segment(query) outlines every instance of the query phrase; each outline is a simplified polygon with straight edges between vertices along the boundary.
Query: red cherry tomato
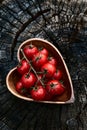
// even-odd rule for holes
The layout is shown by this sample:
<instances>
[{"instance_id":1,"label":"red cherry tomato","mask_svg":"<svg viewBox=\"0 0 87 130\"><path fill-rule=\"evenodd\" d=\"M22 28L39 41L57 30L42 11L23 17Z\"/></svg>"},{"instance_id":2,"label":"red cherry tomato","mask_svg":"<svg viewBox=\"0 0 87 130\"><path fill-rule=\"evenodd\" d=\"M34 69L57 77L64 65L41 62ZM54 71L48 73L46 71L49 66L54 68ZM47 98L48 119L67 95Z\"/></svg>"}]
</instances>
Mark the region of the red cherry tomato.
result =
<instances>
[{"instance_id":1,"label":"red cherry tomato","mask_svg":"<svg viewBox=\"0 0 87 130\"><path fill-rule=\"evenodd\" d=\"M39 85L38 86L32 89L31 92L31 97L35 100L40 101L44 100L46 93L45 87L44 89L43 86Z\"/></svg>"},{"instance_id":2,"label":"red cherry tomato","mask_svg":"<svg viewBox=\"0 0 87 130\"><path fill-rule=\"evenodd\" d=\"M48 50L46 48L42 48L40 51L40 53L45 54L47 57L48 55Z\"/></svg>"},{"instance_id":3,"label":"red cherry tomato","mask_svg":"<svg viewBox=\"0 0 87 130\"><path fill-rule=\"evenodd\" d=\"M26 46L25 46L23 50L24 53L26 57L30 60L32 60L32 59L34 56L34 54L35 56L37 52L38 54L38 48L35 46L31 44Z\"/></svg>"},{"instance_id":4,"label":"red cherry tomato","mask_svg":"<svg viewBox=\"0 0 87 130\"><path fill-rule=\"evenodd\" d=\"M53 57L49 57L48 60L49 63L53 65L57 66L57 60Z\"/></svg>"},{"instance_id":5,"label":"red cherry tomato","mask_svg":"<svg viewBox=\"0 0 87 130\"><path fill-rule=\"evenodd\" d=\"M54 74L54 76L53 74L54 79L59 80L62 78L62 74L63 75L61 70L57 70Z\"/></svg>"},{"instance_id":6,"label":"red cherry tomato","mask_svg":"<svg viewBox=\"0 0 87 130\"><path fill-rule=\"evenodd\" d=\"M17 82L15 87L17 92L24 95L26 92L25 87L24 89L23 85L21 81L19 81Z\"/></svg>"},{"instance_id":7,"label":"red cherry tomato","mask_svg":"<svg viewBox=\"0 0 87 130\"><path fill-rule=\"evenodd\" d=\"M62 83L61 83L57 80L52 80L48 82L46 86L46 90L53 96L60 95L64 93L65 89L65 88Z\"/></svg>"},{"instance_id":8,"label":"red cherry tomato","mask_svg":"<svg viewBox=\"0 0 87 130\"><path fill-rule=\"evenodd\" d=\"M29 71L30 67L30 66L26 60L22 60L17 67L17 71L22 75Z\"/></svg>"},{"instance_id":9,"label":"red cherry tomato","mask_svg":"<svg viewBox=\"0 0 87 130\"><path fill-rule=\"evenodd\" d=\"M23 85L25 88L29 88L33 86L35 84L36 80L36 77L32 72L28 73L30 74L26 73L21 77L21 81Z\"/></svg>"},{"instance_id":10,"label":"red cherry tomato","mask_svg":"<svg viewBox=\"0 0 87 130\"><path fill-rule=\"evenodd\" d=\"M42 65L44 65L47 61L47 56L41 53L37 53L33 59L33 63L34 67L40 69Z\"/></svg>"},{"instance_id":11,"label":"red cherry tomato","mask_svg":"<svg viewBox=\"0 0 87 130\"><path fill-rule=\"evenodd\" d=\"M56 67L53 65L49 63L44 64L41 68L41 69L43 73L44 74L46 75L44 76L48 78L53 76L56 71Z\"/></svg>"}]
</instances>

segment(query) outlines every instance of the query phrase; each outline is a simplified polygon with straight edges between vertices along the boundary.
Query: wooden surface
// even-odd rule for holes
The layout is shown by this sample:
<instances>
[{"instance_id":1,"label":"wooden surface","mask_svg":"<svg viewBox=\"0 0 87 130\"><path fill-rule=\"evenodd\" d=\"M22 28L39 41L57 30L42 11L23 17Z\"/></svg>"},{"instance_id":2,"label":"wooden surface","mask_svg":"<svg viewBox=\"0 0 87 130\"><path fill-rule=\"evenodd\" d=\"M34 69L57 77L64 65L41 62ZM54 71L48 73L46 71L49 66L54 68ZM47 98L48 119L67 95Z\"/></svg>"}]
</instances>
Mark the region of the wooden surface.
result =
<instances>
[{"instance_id":1,"label":"wooden surface","mask_svg":"<svg viewBox=\"0 0 87 130\"><path fill-rule=\"evenodd\" d=\"M87 11L85 9L87 3L83 2L79 5L75 2L73 6L70 3L66 4L65 8L62 7L64 3L58 2L60 3L55 4L55 9L57 4L59 8L56 9L62 10L63 18L66 18L64 12L69 12L65 10L68 6L71 12L70 16L73 15L81 21L76 21L77 25L73 24L75 31L70 31L67 28L68 33L65 33L63 27L66 27L66 23L63 25L60 34L58 30L61 27L53 19L49 20L48 17L52 12L50 5L51 0L46 3L40 3L40 0L35 3L33 0L29 1L30 0L24 0L20 2L19 0L2 0L0 4L0 130L87 130L87 73L87 30L86 32L87 26L87 19L86 15ZM17 50L19 45L25 40L29 38L33 38L34 37L38 37L43 38L53 43L61 52L64 58L69 70L72 80L74 88L75 97L75 101L73 104L63 105L46 104L31 102L24 101L12 95L8 90L6 84L6 76L10 70L18 64L17 55ZM80 27L80 22L82 23ZM66 16L69 17L69 14ZM73 19L76 20L78 19ZM66 37L63 36L68 36Z\"/></svg>"}]
</instances>

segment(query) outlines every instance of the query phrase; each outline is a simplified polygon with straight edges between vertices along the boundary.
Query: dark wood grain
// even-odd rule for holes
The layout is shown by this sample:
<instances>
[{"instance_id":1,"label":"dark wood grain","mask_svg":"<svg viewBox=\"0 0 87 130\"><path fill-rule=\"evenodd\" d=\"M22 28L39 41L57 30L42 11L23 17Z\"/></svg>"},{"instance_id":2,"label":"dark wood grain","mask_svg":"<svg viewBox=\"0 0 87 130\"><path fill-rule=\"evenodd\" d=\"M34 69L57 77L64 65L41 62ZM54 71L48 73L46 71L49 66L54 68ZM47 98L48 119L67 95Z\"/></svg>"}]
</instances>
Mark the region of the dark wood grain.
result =
<instances>
[{"instance_id":1,"label":"dark wood grain","mask_svg":"<svg viewBox=\"0 0 87 130\"><path fill-rule=\"evenodd\" d=\"M87 15L87 1L82 1L78 4L79 0L76 2L69 0L67 3L61 0L53 2L50 0L47 1L43 0L34 1L32 0L2 0L0 3L0 130L87 130ZM29 38L33 38L34 37L38 37L43 38L51 42L60 49L68 67L72 80L74 88L75 97L75 101L73 104L65 105L41 104L43 103L30 102L24 101L12 95L8 90L6 84L6 76L10 70L18 64L17 55L17 50L20 44L25 40Z\"/></svg>"}]
</instances>

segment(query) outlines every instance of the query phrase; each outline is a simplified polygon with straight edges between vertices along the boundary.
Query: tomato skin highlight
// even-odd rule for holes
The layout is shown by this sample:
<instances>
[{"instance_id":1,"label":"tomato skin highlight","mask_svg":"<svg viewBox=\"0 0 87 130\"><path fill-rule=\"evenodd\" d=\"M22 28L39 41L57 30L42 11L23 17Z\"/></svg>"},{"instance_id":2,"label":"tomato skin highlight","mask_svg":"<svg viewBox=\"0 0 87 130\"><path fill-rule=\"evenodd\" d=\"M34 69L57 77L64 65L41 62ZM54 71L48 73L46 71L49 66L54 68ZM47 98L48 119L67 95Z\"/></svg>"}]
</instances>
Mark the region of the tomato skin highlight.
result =
<instances>
[{"instance_id":1,"label":"tomato skin highlight","mask_svg":"<svg viewBox=\"0 0 87 130\"><path fill-rule=\"evenodd\" d=\"M60 95L64 93L65 89L65 86L64 88L63 84L56 80L52 80L48 82L46 86L46 90L53 96Z\"/></svg>"},{"instance_id":2,"label":"tomato skin highlight","mask_svg":"<svg viewBox=\"0 0 87 130\"><path fill-rule=\"evenodd\" d=\"M34 100L39 101L43 101L45 97L46 93L45 87L44 89L43 86L39 85L37 87L31 90L31 96Z\"/></svg>"},{"instance_id":3,"label":"tomato skin highlight","mask_svg":"<svg viewBox=\"0 0 87 130\"><path fill-rule=\"evenodd\" d=\"M25 88L29 88L33 86L35 84L36 80L37 80L35 75L31 72L29 73L30 74L26 73L21 77L21 81L23 85Z\"/></svg>"},{"instance_id":4,"label":"tomato skin highlight","mask_svg":"<svg viewBox=\"0 0 87 130\"><path fill-rule=\"evenodd\" d=\"M25 60L23 60L18 64L17 69L17 71L22 75L28 72L30 68L30 67L29 63Z\"/></svg>"}]
</instances>

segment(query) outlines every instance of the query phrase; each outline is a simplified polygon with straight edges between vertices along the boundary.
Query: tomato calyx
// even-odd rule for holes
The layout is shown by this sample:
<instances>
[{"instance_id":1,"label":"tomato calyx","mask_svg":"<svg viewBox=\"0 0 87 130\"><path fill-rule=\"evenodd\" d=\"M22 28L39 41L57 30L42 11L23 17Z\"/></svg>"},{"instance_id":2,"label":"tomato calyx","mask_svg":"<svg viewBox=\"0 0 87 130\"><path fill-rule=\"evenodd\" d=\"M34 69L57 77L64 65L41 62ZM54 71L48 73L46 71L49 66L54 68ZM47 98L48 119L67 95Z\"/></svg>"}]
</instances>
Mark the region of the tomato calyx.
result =
<instances>
[{"instance_id":1,"label":"tomato calyx","mask_svg":"<svg viewBox=\"0 0 87 130\"><path fill-rule=\"evenodd\" d=\"M21 67L22 65L22 63L20 61L17 66L17 67Z\"/></svg>"},{"instance_id":2,"label":"tomato calyx","mask_svg":"<svg viewBox=\"0 0 87 130\"><path fill-rule=\"evenodd\" d=\"M49 62L51 60L52 60L53 57L48 57Z\"/></svg>"},{"instance_id":3,"label":"tomato calyx","mask_svg":"<svg viewBox=\"0 0 87 130\"><path fill-rule=\"evenodd\" d=\"M27 73L25 76L25 78L29 78L30 77L30 73Z\"/></svg>"},{"instance_id":4,"label":"tomato calyx","mask_svg":"<svg viewBox=\"0 0 87 130\"><path fill-rule=\"evenodd\" d=\"M53 88L57 85L58 85L58 83L56 84L52 83L51 82L50 87Z\"/></svg>"},{"instance_id":5,"label":"tomato calyx","mask_svg":"<svg viewBox=\"0 0 87 130\"><path fill-rule=\"evenodd\" d=\"M37 62L43 57L41 55L37 57L35 59L36 63Z\"/></svg>"},{"instance_id":6,"label":"tomato calyx","mask_svg":"<svg viewBox=\"0 0 87 130\"><path fill-rule=\"evenodd\" d=\"M20 92L21 90L21 93L26 93L28 91L24 88L21 88Z\"/></svg>"},{"instance_id":7,"label":"tomato calyx","mask_svg":"<svg viewBox=\"0 0 87 130\"><path fill-rule=\"evenodd\" d=\"M21 67L22 66L22 62L24 59L24 58L18 63L17 67Z\"/></svg>"},{"instance_id":8,"label":"tomato calyx","mask_svg":"<svg viewBox=\"0 0 87 130\"><path fill-rule=\"evenodd\" d=\"M61 82L59 83L64 84L64 81L62 80L59 81Z\"/></svg>"},{"instance_id":9,"label":"tomato calyx","mask_svg":"<svg viewBox=\"0 0 87 130\"><path fill-rule=\"evenodd\" d=\"M26 59L22 58L20 62L19 61L17 67L21 67L22 65L22 61Z\"/></svg>"},{"instance_id":10,"label":"tomato calyx","mask_svg":"<svg viewBox=\"0 0 87 130\"><path fill-rule=\"evenodd\" d=\"M44 69L42 73L43 75L42 80L44 81L47 73L49 72L45 69Z\"/></svg>"},{"instance_id":11,"label":"tomato calyx","mask_svg":"<svg viewBox=\"0 0 87 130\"><path fill-rule=\"evenodd\" d=\"M65 81L61 80L59 81L64 89L65 89L64 82Z\"/></svg>"},{"instance_id":12,"label":"tomato calyx","mask_svg":"<svg viewBox=\"0 0 87 130\"><path fill-rule=\"evenodd\" d=\"M17 67L21 67L22 65L22 61L26 61L27 60L23 57L20 61L20 63L19 61Z\"/></svg>"},{"instance_id":13,"label":"tomato calyx","mask_svg":"<svg viewBox=\"0 0 87 130\"><path fill-rule=\"evenodd\" d=\"M26 48L33 49L34 47L35 46L31 43L32 44L27 45L24 49Z\"/></svg>"},{"instance_id":14,"label":"tomato calyx","mask_svg":"<svg viewBox=\"0 0 87 130\"><path fill-rule=\"evenodd\" d=\"M35 46L31 43L30 45L29 45L30 50L31 49Z\"/></svg>"},{"instance_id":15,"label":"tomato calyx","mask_svg":"<svg viewBox=\"0 0 87 130\"><path fill-rule=\"evenodd\" d=\"M44 69L43 72L44 76L45 75L48 73L47 69Z\"/></svg>"},{"instance_id":16,"label":"tomato calyx","mask_svg":"<svg viewBox=\"0 0 87 130\"><path fill-rule=\"evenodd\" d=\"M43 47L40 47L39 50L40 51L44 49Z\"/></svg>"},{"instance_id":17,"label":"tomato calyx","mask_svg":"<svg viewBox=\"0 0 87 130\"><path fill-rule=\"evenodd\" d=\"M35 87L33 87L33 90L38 91L38 87L39 89L38 85L35 85Z\"/></svg>"}]
</instances>

